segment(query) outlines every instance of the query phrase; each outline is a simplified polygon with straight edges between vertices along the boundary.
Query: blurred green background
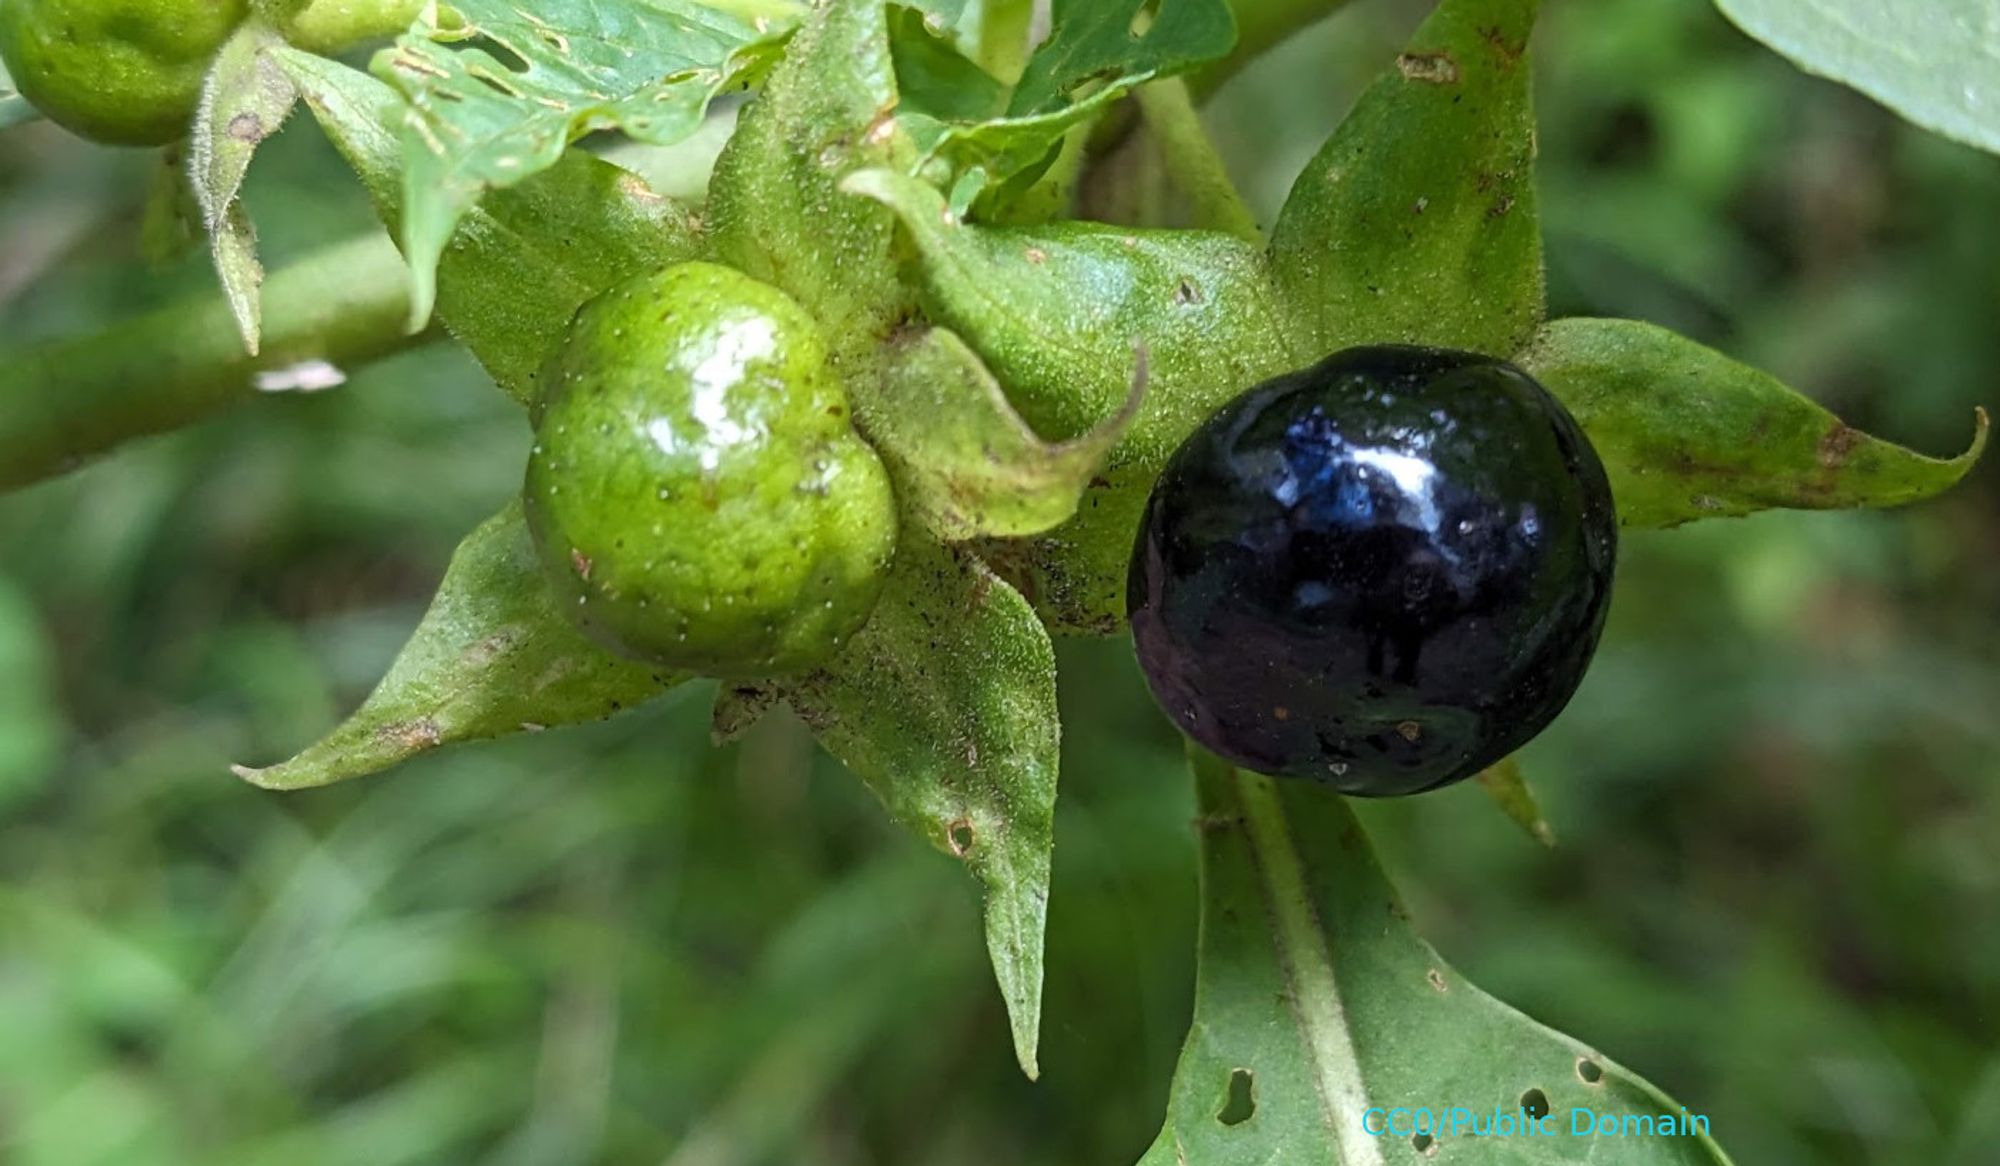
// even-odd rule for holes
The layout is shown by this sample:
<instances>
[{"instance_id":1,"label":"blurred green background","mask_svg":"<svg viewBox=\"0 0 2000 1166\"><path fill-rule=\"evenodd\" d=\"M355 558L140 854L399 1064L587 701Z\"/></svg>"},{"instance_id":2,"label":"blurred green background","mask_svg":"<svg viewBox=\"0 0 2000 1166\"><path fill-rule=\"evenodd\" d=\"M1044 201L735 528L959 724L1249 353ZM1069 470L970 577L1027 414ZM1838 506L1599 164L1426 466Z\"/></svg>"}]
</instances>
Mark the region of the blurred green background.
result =
<instances>
[{"instance_id":1,"label":"blurred green background","mask_svg":"<svg viewBox=\"0 0 2000 1166\"><path fill-rule=\"evenodd\" d=\"M781 720L729 750L709 749L700 689L603 725L452 751L368 782L291 796L254 791L225 768L286 755L358 702L415 621L457 538L515 490L529 435L522 417L461 354L438 346L364 370L337 392L271 400L0 501L0 1161L28 1166L314 1163L1023 1164L1121 1166L1152 1139L1190 1004L1195 916L1191 800L1170 733L1146 702L1123 642L1063 646L1066 730L1040 1085L1020 1079L980 943L973 884L952 863L892 829L862 789ZM1562 844L1539 850L1470 786L1364 811L1424 930L1471 979L1646 1073L1697 1112L1742 1163L1991 1164L2000 1141L2000 470L1989 464L1944 501L1896 514L1779 514L1627 539L1611 632L1581 695L1526 759ZM1541 181L1555 311L1653 318L1779 373L1864 427L1936 454L1963 448L1975 404L2000 401L2000 161L1926 136L1841 88L1808 78L1729 28L1702 0L1550 0L1540 35ZM212 282L199 255L135 275L149 157L92 149L41 125L0 136L0 338L7 346L81 329ZM1210 108L1226 153L1263 214L1426 5L1366 0L1230 83ZM370 226L366 201L308 122L260 156L248 198L274 260Z\"/></svg>"}]
</instances>

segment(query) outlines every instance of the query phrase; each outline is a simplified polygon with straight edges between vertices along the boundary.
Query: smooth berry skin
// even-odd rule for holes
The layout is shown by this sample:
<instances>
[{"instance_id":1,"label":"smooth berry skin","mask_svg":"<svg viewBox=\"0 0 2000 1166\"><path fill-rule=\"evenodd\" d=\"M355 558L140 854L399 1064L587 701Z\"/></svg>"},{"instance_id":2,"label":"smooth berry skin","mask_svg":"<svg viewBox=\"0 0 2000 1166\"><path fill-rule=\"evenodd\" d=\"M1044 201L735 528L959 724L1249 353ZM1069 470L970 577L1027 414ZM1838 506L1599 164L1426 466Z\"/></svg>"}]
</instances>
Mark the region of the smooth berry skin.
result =
<instances>
[{"instance_id":1,"label":"smooth berry skin","mask_svg":"<svg viewBox=\"0 0 2000 1166\"><path fill-rule=\"evenodd\" d=\"M109 145L154 146L170 144L187 136L199 102L202 85L212 59L250 10L247 0L0 0L0 58L21 93L52 121L85 138Z\"/></svg>"},{"instance_id":2,"label":"smooth berry skin","mask_svg":"<svg viewBox=\"0 0 2000 1166\"><path fill-rule=\"evenodd\" d=\"M543 391L533 410L537 433L523 485L524 514L548 578L582 633L615 654L708 677L769 677L801 671L829 660L868 619L881 592L899 532L891 480L876 454L853 429L844 383L830 363L820 326L804 307L776 288L716 263L688 262L626 280L582 307L542 374Z\"/></svg>"},{"instance_id":3,"label":"smooth berry skin","mask_svg":"<svg viewBox=\"0 0 2000 1166\"><path fill-rule=\"evenodd\" d=\"M1187 735L1227 760L1262 774L1317 780L1353 796L1397 796L1433 789L1474 775L1527 742L1551 722L1574 694L1596 647L1608 608L1616 554L1616 519L1605 469L1573 417L1531 377L1508 363L1472 353L1413 347L1365 347L1341 351L1313 367L1266 382L1222 408L1180 446L1151 493L1128 576L1128 607L1139 659L1157 701Z\"/></svg>"}]
</instances>

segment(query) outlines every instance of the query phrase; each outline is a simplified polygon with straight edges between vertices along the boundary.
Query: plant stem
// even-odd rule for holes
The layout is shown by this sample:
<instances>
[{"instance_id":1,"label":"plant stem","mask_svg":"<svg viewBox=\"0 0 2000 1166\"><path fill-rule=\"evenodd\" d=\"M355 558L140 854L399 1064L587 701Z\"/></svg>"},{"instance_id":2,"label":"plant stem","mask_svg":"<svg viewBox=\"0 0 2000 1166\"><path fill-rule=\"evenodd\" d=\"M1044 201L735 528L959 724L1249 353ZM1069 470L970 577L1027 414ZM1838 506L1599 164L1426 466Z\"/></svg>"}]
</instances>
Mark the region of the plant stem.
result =
<instances>
[{"instance_id":1,"label":"plant stem","mask_svg":"<svg viewBox=\"0 0 2000 1166\"><path fill-rule=\"evenodd\" d=\"M208 293L114 325L95 334L43 343L0 358L0 476L1 491L65 472L128 439L177 429L260 395L256 373L317 359L342 367L364 363L427 340L407 333L408 277L401 256L384 236L372 235L328 248L275 273L264 286L264 352L259 358L246 355L226 300Z\"/></svg>"},{"instance_id":2,"label":"plant stem","mask_svg":"<svg viewBox=\"0 0 2000 1166\"><path fill-rule=\"evenodd\" d=\"M284 31L288 41L301 49L322 54L333 54L366 42L394 36L411 26L422 7L422 0L314 0L288 22Z\"/></svg>"},{"instance_id":3,"label":"plant stem","mask_svg":"<svg viewBox=\"0 0 2000 1166\"><path fill-rule=\"evenodd\" d=\"M1237 44L1229 55L1194 74L1190 82L1198 97L1205 98L1259 56L1297 33L1346 7L1351 0L1233 0L1231 5L1238 29Z\"/></svg>"},{"instance_id":4,"label":"plant stem","mask_svg":"<svg viewBox=\"0 0 2000 1166\"><path fill-rule=\"evenodd\" d=\"M1011 85L1019 79L1028 55L1028 39L1034 13L1033 0L985 0L981 10L978 43L978 63L989 73Z\"/></svg>"},{"instance_id":5,"label":"plant stem","mask_svg":"<svg viewBox=\"0 0 2000 1166\"><path fill-rule=\"evenodd\" d=\"M1264 239L1254 217L1233 183L1195 107L1186 82L1179 78L1171 78L1143 85L1135 95L1154 139L1158 143L1169 175L1194 208L1199 225L1226 232L1260 245Z\"/></svg>"}]
</instances>

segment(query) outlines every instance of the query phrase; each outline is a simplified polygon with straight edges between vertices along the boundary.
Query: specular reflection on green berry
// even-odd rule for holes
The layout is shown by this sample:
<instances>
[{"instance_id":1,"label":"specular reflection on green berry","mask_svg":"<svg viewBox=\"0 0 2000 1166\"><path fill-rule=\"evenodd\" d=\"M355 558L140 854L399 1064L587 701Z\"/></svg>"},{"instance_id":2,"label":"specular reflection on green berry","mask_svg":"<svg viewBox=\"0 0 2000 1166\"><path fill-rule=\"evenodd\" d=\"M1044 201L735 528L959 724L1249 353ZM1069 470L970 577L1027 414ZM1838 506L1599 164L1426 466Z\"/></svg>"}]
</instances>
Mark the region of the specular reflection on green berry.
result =
<instances>
[{"instance_id":1,"label":"specular reflection on green berry","mask_svg":"<svg viewBox=\"0 0 2000 1166\"><path fill-rule=\"evenodd\" d=\"M897 539L895 509L888 477L874 452L852 430L845 393L814 319L784 293L725 266L688 262L620 284L584 307L544 372L536 439L524 486L525 512L548 573L584 632L613 652L715 676L764 676L794 671L825 660L867 620Z\"/></svg>"}]
</instances>

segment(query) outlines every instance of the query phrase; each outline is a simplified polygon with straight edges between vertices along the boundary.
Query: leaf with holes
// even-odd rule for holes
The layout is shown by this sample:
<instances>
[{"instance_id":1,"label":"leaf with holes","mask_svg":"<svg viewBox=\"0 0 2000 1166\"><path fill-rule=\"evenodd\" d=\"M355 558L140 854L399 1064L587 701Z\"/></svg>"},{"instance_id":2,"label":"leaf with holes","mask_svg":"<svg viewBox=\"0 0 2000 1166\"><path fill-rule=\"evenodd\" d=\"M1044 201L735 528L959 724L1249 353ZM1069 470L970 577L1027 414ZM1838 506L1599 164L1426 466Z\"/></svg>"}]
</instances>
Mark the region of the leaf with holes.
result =
<instances>
[{"instance_id":1,"label":"leaf with holes","mask_svg":"<svg viewBox=\"0 0 2000 1166\"><path fill-rule=\"evenodd\" d=\"M1716 1166L1730 1161L1704 1129L1683 1130L1683 1109L1646 1081L1587 1046L1539 1024L1467 982L1415 933L1345 800L1313 785L1259 778L1204 755L1194 759L1200 802L1202 921L1194 1022L1173 1083L1165 1127L1141 1166L1229 1166L1249 1162L1371 1166L1399 1162L1556 1164L1601 1160L1627 1166ZM1435 1124L1416 1129L1418 1109L1429 1109ZM1508 1137L1495 1121L1513 1122Z\"/></svg>"},{"instance_id":2,"label":"leaf with holes","mask_svg":"<svg viewBox=\"0 0 2000 1166\"><path fill-rule=\"evenodd\" d=\"M1051 161L1064 135L1147 81L1183 72L1226 55L1236 42L1235 21L1225 0L1056 0L1048 39L1034 52L1012 94L917 23L898 30L896 65L910 101L904 116L919 146L919 169L932 182L951 189L953 209L963 214L980 193L1015 180L1030 180Z\"/></svg>"},{"instance_id":3,"label":"leaf with holes","mask_svg":"<svg viewBox=\"0 0 2000 1166\"><path fill-rule=\"evenodd\" d=\"M1126 564L1147 493L1168 455L1213 410L1245 388L1304 362L1287 344L1260 250L1230 236L1211 232L1126 229L1082 222L1023 228L965 224L950 213L939 191L906 175L876 170L851 177L846 189L891 206L917 245L922 303L932 319L952 329L982 357L1023 419L1043 438L1060 441L1079 437L1117 413L1130 391L1133 349L1141 344L1150 352L1146 399L1085 493L1076 519L1032 543L991 548L995 566L1029 586L1038 609L1059 628L1105 633L1123 625Z\"/></svg>"},{"instance_id":4,"label":"leaf with holes","mask_svg":"<svg viewBox=\"0 0 2000 1166\"><path fill-rule=\"evenodd\" d=\"M546 584L518 503L513 503L470 534L457 551L431 607L385 677L359 710L335 731L288 761L263 769L237 768L238 775L265 788L290 789L318 786L374 773L443 745L601 719L661 694L683 678L606 654L578 633Z\"/></svg>"},{"instance_id":5,"label":"leaf with holes","mask_svg":"<svg viewBox=\"0 0 2000 1166\"><path fill-rule=\"evenodd\" d=\"M1842 82L1886 105L1919 126L1988 151L2000 153L2000 12L1990 0L1715 0L1722 12L1740 28L1808 71Z\"/></svg>"},{"instance_id":6,"label":"leaf with holes","mask_svg":"<svg viewBox=\"0 0 2000 1166\"><path fill-rule=\"evenodd\" d=\"M728 10L693 0L555 0L527 8L508 0L457 0L425 8L416 27L375 58L374 70L402 90L410 104L404 131L406 169L401 237L415 277L414 311L418 322L427 319L435 294L433 271L459 220L489 189L509 187L555 164L575 139L592 132L615 128L649 144L670 145L697 130L713 97L746 79L775 56L801 7L791 2L731 3Z\"/></svg>"},{"instance_id":7,"label":"leaf with holes","mask_svg":"<svg viewBox=\"0 0 2000 1166\"><path fill-rule=\"evenodd\" d=\"M1700 518L1742 515L1769 508L1823 509L1897 506L1933 497L1959 481L1984 451L1987 415L1979 410L1971 447L1954 459L1933 459L1862 433L1773 378L1663 328L1627 320L1566 319L1549 324L1517 360L1567 406L1592 439L1609 472L1620 522L1627 527L1669 527Z\"/></svg>"},{"instance_id":8,"label":"leaf with holes","mask_svg":"<svg viewBox=\"0 0 2000 1166\"><path fill-rule=\"evenodd\" d=\"M297 86L269 52L284 43L282 37L260 18L246 21L221 49L204 82L201 104L190 137L189 175L211 243L215 266L247 351L255 356L260 348L262 265L258 258L256 232L237 198L258 145L279 130L298 100Z\"/></svg>"},{"instance_id":9,"label":"leaf with holes","mask_svg":"<svg viewBox=\"0 0 2000 1166\"><path fill-rule=\"evenodd\" d=\"M869 785L896 820L962 861L985 886L986 939L997 980L1009 1011L1017 1057L1030 1078L1036 1075L1046 920L1057 778L1059 725L1053 648L1046 630L1022 596L975 559L931 542L906 539L876 612L844 652L826 669L774 687L831 752ZM755 699L738 696L718 724L734 724Z\"/></svg>"},{"instance_id":10,"label":"leaf with holes","mask_svg":"<svg viewBox=\"0 0 2000 1166\"><path fill-rule=\"evenodd\" d=\"M1536 10L1535 0L1444 0L1385 74L1375 81L1297 180L1272 234L1272 268L1296 343L1316 356L1361 343L1420 343L1496 353L1513 352L1544 318L1541 246L1533 182L1534 135L1527 45Z\"/></svg>"},{"instance_id":11,"label":"leaf with holes","mask_svg":"<svg viewBox=\"0 0 2000 1166\"><path fill-rule=\"evenodd\" d=\"M461 220L438 266L439 315L448 330L471 351L504 390L524 404L534 397L541 365L583 303L624 278L698 256L703 250L692 216L678 204L651 191L637 176L590 155L574 151L542 174L491 195ZM309 109L362 180L384 220L394 229L403 203L403 176L396 130L401 104L390 87L340 63L284 48L273 54L303 93Z\"/></svg>"}]
</instances>

